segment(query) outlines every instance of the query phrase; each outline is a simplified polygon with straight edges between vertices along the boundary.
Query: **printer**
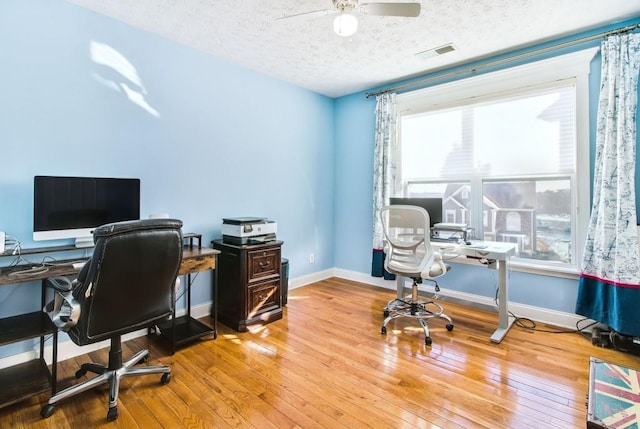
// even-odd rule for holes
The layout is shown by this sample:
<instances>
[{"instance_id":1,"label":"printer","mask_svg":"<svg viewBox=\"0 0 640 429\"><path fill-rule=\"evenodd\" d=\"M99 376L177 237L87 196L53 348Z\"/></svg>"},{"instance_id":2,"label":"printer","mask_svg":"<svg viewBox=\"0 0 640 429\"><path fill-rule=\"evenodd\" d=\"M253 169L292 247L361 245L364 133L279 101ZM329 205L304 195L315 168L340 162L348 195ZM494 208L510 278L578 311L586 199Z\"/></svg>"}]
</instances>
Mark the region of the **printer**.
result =
<instances>
[{"instance_id":1,"label":"printer","mask_svg":"<svg viewBox=\"0 0 640 429\"><path fill-rule=\"evenodd\" d=\"M259 244L276 240L277 225L274 221L259 217L239 217L237 218L223 218L222 230L223 242L236 245Z\"/></svg>"},{"instance_id":2,"label":"printer","mask_svg":"<svg viewBox=\"0 0 640 429\"><path fill-rule=\"evenodd\" d=\"M473 229L468 224L450 223L436 223L431 229L431 241L448 242L468 242L471 238L473 234Z\"/></svg>"}]
</instances>

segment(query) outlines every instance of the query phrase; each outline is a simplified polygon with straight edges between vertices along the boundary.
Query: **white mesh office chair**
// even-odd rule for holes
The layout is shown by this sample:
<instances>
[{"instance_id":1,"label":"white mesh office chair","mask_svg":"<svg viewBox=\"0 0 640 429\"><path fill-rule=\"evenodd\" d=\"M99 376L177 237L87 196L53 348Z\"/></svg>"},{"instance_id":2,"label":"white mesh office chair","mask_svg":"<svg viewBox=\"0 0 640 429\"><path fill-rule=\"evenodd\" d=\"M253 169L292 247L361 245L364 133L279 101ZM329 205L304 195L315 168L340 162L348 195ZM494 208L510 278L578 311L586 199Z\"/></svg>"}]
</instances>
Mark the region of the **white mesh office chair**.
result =
<instances>
[{"instance_id":1,"label":"white mesh office chair","mask_svg":"<svg viewBox=\"0 0 640 429\"><path fill-rule=\"evenodd\" d=\"M381 330L382 335L387 333L387 324L394 319L404 317L418 319L425 333L425 344L430 346L432 342L425 319L442 318L448 321L446 329L451 332L454 327L452 319L444 313L442 306L431 300L423 300L418 295L418 286L424 280L432 281L435 285L436 293L439 289L436 278L445 274L451 268L443 262L440 254L433 251L430 242L430 219L426 209L416 206L398 205L384 206L379 212L385 238L385 268L388 272L413 279L411 295L403 298L391 300L384 309L385 318Z\"/></svg>"}]
</instances>

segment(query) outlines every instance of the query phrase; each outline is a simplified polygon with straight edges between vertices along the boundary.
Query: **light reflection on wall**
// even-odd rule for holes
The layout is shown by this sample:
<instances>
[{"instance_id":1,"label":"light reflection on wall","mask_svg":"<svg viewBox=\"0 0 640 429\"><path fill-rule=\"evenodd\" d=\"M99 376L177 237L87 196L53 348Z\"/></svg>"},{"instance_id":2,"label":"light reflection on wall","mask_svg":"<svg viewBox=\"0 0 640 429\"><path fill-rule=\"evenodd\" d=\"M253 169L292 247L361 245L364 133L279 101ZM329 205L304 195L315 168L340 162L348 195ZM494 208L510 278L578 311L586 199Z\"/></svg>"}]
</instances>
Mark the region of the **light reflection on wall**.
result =
<instances>
[{"instance_id":1,"label":"light reflection on wall","mask_svg":"<svg viewBox=\"0 0 640 429\"><path fill-rule=\"evenodd\" d=\"M160 117L160 113L148 103L145 98L147 92L137 71L133 65L121 54L110 46L96 41L90 41L90 53L92 61L99 65L107 67L117 73L113 79L108 78L98 72L92 72L92 77L98 82L108 88L117 92L123 93L129 101L140 107L155 117Z\"/></svg>"}]
</instances>

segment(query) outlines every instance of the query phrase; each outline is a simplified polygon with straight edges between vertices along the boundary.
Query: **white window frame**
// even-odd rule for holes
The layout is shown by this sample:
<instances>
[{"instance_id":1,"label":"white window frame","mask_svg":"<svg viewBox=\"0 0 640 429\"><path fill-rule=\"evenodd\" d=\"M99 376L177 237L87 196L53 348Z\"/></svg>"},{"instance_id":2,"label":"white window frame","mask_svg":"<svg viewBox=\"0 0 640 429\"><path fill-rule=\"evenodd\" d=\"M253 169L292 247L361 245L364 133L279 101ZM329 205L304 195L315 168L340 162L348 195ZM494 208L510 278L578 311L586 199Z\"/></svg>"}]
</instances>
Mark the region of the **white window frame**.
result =
<instances>
[{"instance_id":1,"label":"white window frame","mask_svg":"<svg viewBox=\"0 0 640 429\"><path fill-rule=\"evenodd\" d=\"M576 167L575 180L576 188L572 193L572 202L577 211L572 216L572 227L575 232L574 265L566 264L556 265L547 261L534 262L521 258L512 258L511 265L516 270L574 278L578 275L589 221L591 202L590 190L589 91L589 76L591 63L599 48L591 48L501 70L450 82L398 95L397 98L399 115L410 115L464 105L477 102L481 100L522 93L529 88L550 87L557 86L559 81L572 80L575 85L576 143ZM475 219L467 220L470 224L482 227L484 223L482 210L475 210ZM472 186L480 183L481 179L472 177ZM398 183L398 189L402 189L404 184ZM397 180L401 180L400 173Z\"/></svg>"}]
</instances>

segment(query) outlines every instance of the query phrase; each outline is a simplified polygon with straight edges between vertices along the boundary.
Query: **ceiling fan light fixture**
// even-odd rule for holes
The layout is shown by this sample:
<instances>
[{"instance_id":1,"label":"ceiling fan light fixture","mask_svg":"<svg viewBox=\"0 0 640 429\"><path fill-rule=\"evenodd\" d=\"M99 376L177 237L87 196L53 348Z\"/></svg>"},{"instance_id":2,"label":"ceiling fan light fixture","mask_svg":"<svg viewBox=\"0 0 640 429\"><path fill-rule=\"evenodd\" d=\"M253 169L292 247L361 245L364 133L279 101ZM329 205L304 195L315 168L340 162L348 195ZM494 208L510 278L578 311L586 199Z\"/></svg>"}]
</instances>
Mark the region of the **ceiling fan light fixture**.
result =
<instances>
[{"instance_id":1,"label":"ceiling fan light fixture","mask_svg":"<svg viewBox=\"0 0 640 429\"><path fill-rule=\"evenodd\" d=\"M354 15L345 12L341 12L335 19L333 24L335 33L341 36L346 37L353 35L357 31L358 23L357 19Z\"/></svg>"}]
</instances>

